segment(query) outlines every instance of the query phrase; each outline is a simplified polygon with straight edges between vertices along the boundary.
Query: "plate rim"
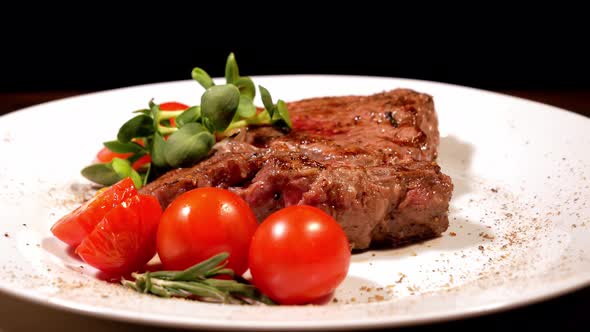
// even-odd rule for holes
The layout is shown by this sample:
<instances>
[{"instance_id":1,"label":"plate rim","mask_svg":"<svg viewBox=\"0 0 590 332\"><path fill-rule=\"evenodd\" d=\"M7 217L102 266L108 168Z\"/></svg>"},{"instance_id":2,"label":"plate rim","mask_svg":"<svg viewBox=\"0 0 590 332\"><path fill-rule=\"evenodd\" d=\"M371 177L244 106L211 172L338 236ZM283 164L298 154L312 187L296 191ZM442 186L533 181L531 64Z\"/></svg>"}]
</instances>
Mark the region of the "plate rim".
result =
<instances>
[{"instance_id":1,"label":"plate rim","mask_svg":"<svg viewBox=\"0 0 590 332\"><path fill-rule=\"evenodd\" d=\"M504 93L470 86L451 83L433 80L428 80L400 77L361 75L318 74L282 74L277 75L256 75L248 76L254 79L299 78L328 78L355 79L381 79L385 80L389 79L408 82L409 83L414 82L422 84L434 84L444 86L451 88L467 89L473 92L486 94L498 97L507 98L523 102L536 104L540 106L552 108L554 111L558 111L566 113L572 116L576 116L582 119L590 120L590 117L581 114L564 108L534 100L529 99ZM156 82L112 88L88 92L72 96L52 100L32 105L5 113L0 116L0 120L9 115L31 110L55 103L57 103L104 94L114 93L127 90L140 89L154 87L158 85L183 84L195 81L190 79L178 80ZM214 81L222 80L225 78L215 76Z\"/></svg>"},{"instance_id":2,"label":"plate rim","mask_svg":"<svg viewBox=\"0 0 590 332\"><path fill-rule=\"evenodd\" d=\"M133 315L133 311L127 309L119 310L108 308L102 308L98 311L96 306L81 304L72 300L52 299L46 295L39 296L28 290L20 292L11 289L0 284L0 293L31 303L37 304L49 308L101 319L145 325L175 328L196 329L204 328L217 330L228 329L239 331L268 331L278 329L288 331L296 331L304 329L329 330L351 330L361 328L390 328L407 327L453 321L459 319L466 319L504 312L540 303L544 301L554 299L560 296L572 293L590 286L590 279L580 283L527 298L511 302L489 304L485 307L479 306L460 311L450 310L450 313L443 312L418 318L405 317L397 320L377 319L369 319L345 321L339 320L315 321L299 321L295 324L281 321L257 322L253 325L251 321L241 320L224 320L201 318L197 321L190 318L183 318L166 316L162 314L138 315ZM356 306L359 304L348 304L344 306ZM284 310L287 306L281 306Z\"/></svg>"},{"instance_id":3,"label":"plate rim","mask_svg":"<svg viewBox=\"0 0 590 332\"><path fill-rule=\"evenodd\" d=\"M82 304L73 300L55 299L43 294L29 290L14 290L0 279L0 293L51 308L103 319L113 319L118 321L171 327L246 330L268 330L272 329L295 330L312 328L326 330L342 330L360 328L374 328L411 326L480 316L509 310L555 298L590 286L590 274L586 280L568 282L567 286L551 289L526 298L515 301L497 301L485 307L479 306L465 310L449 310L436 314L423 316L418 318L408 316L398 320L384 319L365 319L347 322L343 324L341 320L311 321L293 323L289 322L284 323L279 321L258 322L253 326L251 321L239 320L180 319L176 317L167 317L161 314L143 315L132 315L129 309L117 310L102 307L98 310L97 306ZM442 85L447 87L470 90L475 93L510 99L516 101L539 105L567 116L575 116L590 122L590 118L572 111L540 102L506 94L472 87L436 81L383 76L305 74L293 75L256 75L251 77L255 79L326 78L335 78L347 80L360 79L379 79L386 80L390 79L409 84L413 83ZM157 82L102 90L58 99L45 102L9 112L0 116L0 121L4 121L12 115L42 109L48 105L65 102L76 99L100 96L132 89L141 89L155 87L159 85L185 84L193 80L177 80L175 81Z\"/></svg>"}]
</instances>

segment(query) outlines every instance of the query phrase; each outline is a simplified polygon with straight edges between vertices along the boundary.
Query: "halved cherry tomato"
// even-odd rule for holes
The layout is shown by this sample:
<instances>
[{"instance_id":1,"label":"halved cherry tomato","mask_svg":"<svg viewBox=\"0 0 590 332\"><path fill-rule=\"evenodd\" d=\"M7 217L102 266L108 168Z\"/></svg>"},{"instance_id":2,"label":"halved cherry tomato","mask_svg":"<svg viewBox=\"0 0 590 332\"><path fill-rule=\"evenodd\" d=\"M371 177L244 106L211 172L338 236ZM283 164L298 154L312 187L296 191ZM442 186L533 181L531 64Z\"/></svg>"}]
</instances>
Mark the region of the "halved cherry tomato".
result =
<instances>
[{"instance_id":1,"label":"halved cherry tomato","mask_svg":"<svg viewBox=\"0 0 590 332\"><path fill-rule=\"evenodd\" d=\"M63 217L52 226L51 231L58 239L72 246L77 246L93 231L96 226L110 210L131 197L137 195L137 191L131 178L127 177L96 195L77 209Z\"/></svg>"},{"instance_id":2,"label":"halved cherry tomato","mask_svg":"<svg viewBox=\"0 0 590 332\"><path fill-rule=\"evenodd\" d=\"M244 274L248 267L248 250L253 235L258 225L254 214L246 202L236 194L224 189L216 188L199 188L186 192L178 197L167 207L162 216L157 235L157 252L165 268L172 270L182 270L222 252L229 252L228 266L238 275Z\"/></svg>"},{"instance_id":3,"label":"halved cherry tomato","mask_svg":"<svg viewBox=\"0 0 590 332\"><path fill-rule=\"evenodd\" d=\"M157 199L153 196L140 194L129 198L108 212L95 228L82 242L75 251L86 263L110 275L121 275L139 270L156 254L156 233L162 210Z\"/></svg>"},{"instance_id":4,"label":"halved cherry tomato","mask_svg":"<svg viewBox=\"0 0 590 332\"><path fill-rule=\"evenodd\" d=\"M252 240L249 253L249 265L254 284L264 293L277 302L283 304L306 304L328 296L344 279L348 271L351 253L346 235L338 223L330 216L318 208L307 206L291 206L276 212L268 217L258 228Z\"/></svg>"},{"instance_id":5,"label":"halved cherry tomato","mask_svg":"<svg viewBox=\"0 0 590 332\"><path fill-rule=\"evenodd\" d=\"M159 104L159 106L160 110L165 111L174 111L185 110L189 108L190 107L186 105L178 102L167 102ZM174 127L176 126L174 117L170 121L171 126Z\"/></svg>"}]
</instances>

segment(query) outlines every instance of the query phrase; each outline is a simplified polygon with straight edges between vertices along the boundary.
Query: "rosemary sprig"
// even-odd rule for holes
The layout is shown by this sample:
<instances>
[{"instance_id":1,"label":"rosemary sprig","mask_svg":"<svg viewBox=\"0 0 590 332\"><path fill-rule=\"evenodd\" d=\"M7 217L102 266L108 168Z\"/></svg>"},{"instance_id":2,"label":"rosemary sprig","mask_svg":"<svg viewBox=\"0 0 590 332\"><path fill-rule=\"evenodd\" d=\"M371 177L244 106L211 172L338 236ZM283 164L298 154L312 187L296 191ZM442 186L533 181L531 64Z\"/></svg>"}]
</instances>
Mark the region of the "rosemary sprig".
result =
<instances>
[{"instance_id":1,"label":"rosemary sprig","mask_svg":"<svg viewBox=\"0 0 590 332\"><path fill-rule=\"evenodd\" d=\"M244 279L234 274L233 270L226 268L228 253L220 253L183 271L162 271L139 273L132 273L133 281L124 279L120 280L123 285L141 293L147 293L166 298L172 297L195 298L200 301L231 304L254 304L259 303L271 305L275 303ZM215 279L211 277L226 275L231 276L232 280Z\"/></svg>"}]
</instances>

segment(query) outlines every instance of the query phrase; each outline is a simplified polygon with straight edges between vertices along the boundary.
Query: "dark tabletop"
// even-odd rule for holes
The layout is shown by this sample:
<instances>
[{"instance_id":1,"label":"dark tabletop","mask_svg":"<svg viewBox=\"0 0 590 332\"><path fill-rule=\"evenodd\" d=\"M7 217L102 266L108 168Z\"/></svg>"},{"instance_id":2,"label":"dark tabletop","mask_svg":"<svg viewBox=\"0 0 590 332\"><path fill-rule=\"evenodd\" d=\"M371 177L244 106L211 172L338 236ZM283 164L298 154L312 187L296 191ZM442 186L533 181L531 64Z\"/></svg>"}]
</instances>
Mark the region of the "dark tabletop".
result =
<instances>
[{"instance_id":1,"label":"dark tabletop","mask_svg":"<svg viewBox=\"0 0 590 332\"><path fill-rule=\"evenodd\" d=\"M533 331L558 330L587 331L586 321L590 306L590 286L572 293L550 300L509 311L468 319L408 328L408 330L429 331L477 331L482 329L503 330L518 326ZM53 327L60 331L79 331L83 328L85 332L98 331L129 331L133 330L154 331L159 329L140 327L135 325L85 317L33 304L2 295L0 299L0 331L49 331ZM590 90L512 90L500 92L549 104L573 111L590 117ZM35 104L80 94L85 91L51 91L53 92L0 93L0 115Z\"/></svg>"}]
</instances>

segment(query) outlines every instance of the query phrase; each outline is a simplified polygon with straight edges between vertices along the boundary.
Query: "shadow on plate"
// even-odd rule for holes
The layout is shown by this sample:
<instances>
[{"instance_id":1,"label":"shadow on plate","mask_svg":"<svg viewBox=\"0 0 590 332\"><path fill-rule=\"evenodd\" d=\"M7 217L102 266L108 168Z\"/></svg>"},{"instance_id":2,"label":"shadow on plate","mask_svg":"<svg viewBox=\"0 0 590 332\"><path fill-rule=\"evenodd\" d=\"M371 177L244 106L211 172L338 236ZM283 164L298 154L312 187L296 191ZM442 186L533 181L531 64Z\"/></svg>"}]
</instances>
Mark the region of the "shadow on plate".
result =
<instances>
[{"instance_id":1,"label":"shadow on plate","mask_svg":"<svg viewBox=\"0 0 590 332\"><path fill-rule=\"evenodd\" d=\"M45 250L48 253L66 263L79 265L82 262L78 256L75 252L75 248L66 245L57 239L53 237L46 237L41 240L41 248Z\"/></svg>"},{"instance_id":2,"label":"shadow on plate","mask_svg":"<svg viewBox=\"0 0 590 332\"><path fill-rule=\"evenodd\" d=\"M472 189L468 181L461 181L472 177L470 173L474 150L474 146L467 142L462 141L455 136L451 135L441 138L438 153L438 162L441 166L442 170L452 178L454 186L453 197L456 198L469 193Z\"/></svg>"},{"instance_id":3,"label":"shadow on plate","mask_svg":"<svg viewBox=\"0 0 590 332\"><path fill-rule=\"evenodd\" d=\"M449 229L439 237L410 244L394 248L373 248L370 250L358 251L353 253L351 262L361 262L369 260L375 260L384 259L389 260L397 258L402 259L412 256L419 256L420 254L435 250L438 251L455 251L464 249L475 248L489 241L485 237L491 238L495 237L493 231L485 226L471 221L462 217L451 217Z\"/></svg>"}]
</instances>

